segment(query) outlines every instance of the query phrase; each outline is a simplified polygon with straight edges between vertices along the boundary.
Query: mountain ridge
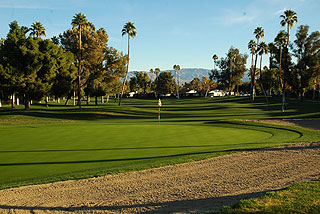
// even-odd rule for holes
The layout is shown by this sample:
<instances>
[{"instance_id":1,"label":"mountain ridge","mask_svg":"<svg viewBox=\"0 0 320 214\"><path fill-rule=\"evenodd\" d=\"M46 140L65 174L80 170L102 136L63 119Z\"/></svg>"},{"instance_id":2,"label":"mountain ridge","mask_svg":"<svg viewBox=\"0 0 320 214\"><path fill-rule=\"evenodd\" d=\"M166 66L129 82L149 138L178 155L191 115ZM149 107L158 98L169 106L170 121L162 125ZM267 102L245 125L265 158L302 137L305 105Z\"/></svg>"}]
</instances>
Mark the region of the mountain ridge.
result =
<instances>
[{"instance_id":1,"label":"mountain ridge","mask_svg":"<svg viewBox=\"0 0 320 214\"><path fill-rule=\"evenodd\" d=\"M205 76L208 78L209 78L209 72L213 69L195 68L182 68L182 69L178 71L179 76L180 80L180 84L186 83L187 82L191 82L194 78L198 78L202 81L202 77ZM151 73L147 71L143 71L143 72L147 72L150 78L150 79L154 80L156 78L156 74ZM249 81L248 73L246 71L242 80L242 81L246 82ZM175 70L171 69L172 70L164 70L160 72L170 72L174 78L175 76ZM134 73L134 71L130 71L128 74L128 79L129 81L131 77L135 76Z\"/></svg>"}]
</instances>

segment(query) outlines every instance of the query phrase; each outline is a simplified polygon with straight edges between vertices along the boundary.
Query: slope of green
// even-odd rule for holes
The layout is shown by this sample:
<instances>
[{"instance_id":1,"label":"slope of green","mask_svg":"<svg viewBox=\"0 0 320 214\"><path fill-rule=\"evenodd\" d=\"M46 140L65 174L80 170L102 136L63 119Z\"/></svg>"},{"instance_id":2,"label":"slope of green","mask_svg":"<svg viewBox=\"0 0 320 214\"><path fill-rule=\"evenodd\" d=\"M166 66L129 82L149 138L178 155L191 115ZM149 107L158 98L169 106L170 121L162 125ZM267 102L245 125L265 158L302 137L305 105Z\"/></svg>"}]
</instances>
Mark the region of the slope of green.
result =
<instances>
[{"instance_id":1,"label":"slope of green","mask_svg":"<svg viewBox=\"0 0 320 214\"><path fill-rule=\"evenodd\" d=\"M251 103L248 98L199 98L178 100L172 99L163 100L163 106L161 110L162 123L159 128L157 121L157 100L126 99L120 108L113 100L107 104L96 106L86 106L80 111L75 107L67 107L54 103L47 109L42 105L33 105L32 110L27 112L19 108L12 110L8 107L0 108L0 189L16 186L70 179L76 179L126 171L136 170L201 159L238 151L302 142L320 141L320 132L296 127L288 127L257 123L237 121L233 119L249 119L292 118L303 118L318 115L317 106L311 102L302 104L298 102L289 103L290 109L282 116L278 109L279 104L273 103L269 109L261 102Z\"/></svg>"}]
</instances>

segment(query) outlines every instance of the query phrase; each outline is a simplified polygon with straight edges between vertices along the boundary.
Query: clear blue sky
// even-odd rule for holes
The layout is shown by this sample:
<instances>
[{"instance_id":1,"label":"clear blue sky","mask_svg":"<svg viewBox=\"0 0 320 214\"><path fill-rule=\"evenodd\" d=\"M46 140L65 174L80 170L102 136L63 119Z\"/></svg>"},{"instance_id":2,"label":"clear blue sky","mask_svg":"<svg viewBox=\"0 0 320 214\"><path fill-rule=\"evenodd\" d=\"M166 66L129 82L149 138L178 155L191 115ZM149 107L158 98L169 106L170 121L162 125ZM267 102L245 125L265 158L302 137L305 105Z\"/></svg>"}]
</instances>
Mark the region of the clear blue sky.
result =
<instances>
[{"instance_id":1,"label":"clear blue sky","mask_svg":"<svg viewBox=\"0 0 320 214\"><path fill-rule=\"evenodd\" d=\"M46 28L47 38L57 35L71 27L72 16L80 12L85 14L88 20L95 24L97 28L104 27L109 35L109 45L127 53L127 39L121 36L121 30L124 24L130 20L135 24L137 31L137 37L131 42L131 57L130 70L148 71L149 69L158 67L162 70L171 69L174 64L178 64L183 68L204 68L211 69L213 65L211 57L215 53L220 57L225 55L231 46L239 48L242 53L248 53L247 44L250 39L254 39L253 30L260 25L265 31L265 42L271 42L281 28L279 15L286 9L293 9L297 13L299 24L309 24L311 31L320 30L320 0L225 0L221 1L207 0L86 0L0 0L0 37L6 37L9 28L8 24L16 19L20 25L29 26L38 19ZM294 35L296 31L295 26L290 34ZM247 66L251 66L249 60Z\"/></svg>"}]
</instances>

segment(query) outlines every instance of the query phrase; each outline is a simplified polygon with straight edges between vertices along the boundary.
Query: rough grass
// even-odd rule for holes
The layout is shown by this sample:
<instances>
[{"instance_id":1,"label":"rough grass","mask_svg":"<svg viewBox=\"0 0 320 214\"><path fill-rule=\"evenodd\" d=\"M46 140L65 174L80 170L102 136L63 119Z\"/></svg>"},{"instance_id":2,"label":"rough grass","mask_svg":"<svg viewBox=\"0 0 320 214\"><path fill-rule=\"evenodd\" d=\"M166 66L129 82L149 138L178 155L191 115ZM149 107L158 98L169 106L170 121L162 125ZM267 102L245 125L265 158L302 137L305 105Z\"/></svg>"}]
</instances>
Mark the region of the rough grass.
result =
<instances>
[{"instance_id":1,"label":"rough grass","mask_svg":"<svg viewBox=\"0 0 320 214\"><path fill-rule=\"evenodd\" d=\"M241 201L232 207L224 207L220 213L233 214L256 213L254 214L263 213L274 214L299 213L303 214L316 213L320 213L320 181L310 181L296 184L284 190L276 192L268 192L264 197L260 198L245 200Z\"/></svg>"},{"instance_id":2,"label":"rough grass","mask_svg":"<svg viewBox=\"0 0 320 214\"><path fill-rule=\"evenodd\" d=\"M80 111L75 107L70 106L66 107L61 104L51 103L50 107L46 108L41 104L33 105L31 111L24 111L22 105L11 111L10 107L0 108L0 189L30 184L44 183L53 181L84 178L113 173L143 169L207 158L239 151L303 142L319 141L320 137L319 131L293 127L238 121L233 119L265 119L306 118L319 116L318 103L290 101L285 114L280 113L280 105L277 100L273 100L270 107L265 106L262 99L252 104L249 98L234 97L236 98L221 98L171 99L163 100L161 128L157 122L157 100L126 99L120 107L112 99L110 103L97 106L92 105L86 106Z\"/></svg>"}]
</instances>

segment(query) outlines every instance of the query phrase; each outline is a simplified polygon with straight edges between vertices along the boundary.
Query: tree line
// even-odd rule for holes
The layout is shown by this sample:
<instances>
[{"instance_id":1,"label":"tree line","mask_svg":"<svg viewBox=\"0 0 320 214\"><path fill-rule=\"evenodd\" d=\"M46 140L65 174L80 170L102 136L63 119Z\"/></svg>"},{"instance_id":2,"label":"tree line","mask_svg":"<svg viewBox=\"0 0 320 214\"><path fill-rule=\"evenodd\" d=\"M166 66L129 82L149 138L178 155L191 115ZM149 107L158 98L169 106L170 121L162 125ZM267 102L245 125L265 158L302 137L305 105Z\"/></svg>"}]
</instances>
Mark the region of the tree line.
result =
<instances>
[{"instance_id":1,"label":"tree line","mask_svg":"<svg viewBox=\"0 0 320 214\"><path fill-rule=\"evenodd\" d=\"M286 10L280 17L280 26L285 27L286 31L281 29L272 42L268 43L262 41L265 33L263 27L257 27L254 31L255 40L249 40L248 47L251 57L251 67L249 71L249 75L251 80L247 88L250 92L253 102L257 91L261 93L266 97L266 102L269 103L268 96L273 94L282 96L282 111L285 111L286 97L290 96L295 97L299 97L303 101L306 93L315 100L317 94L320 99L319 89L320 85L320 35L319 31L309 32L309 25L298 25L294 40L290 37L290 30L298 21L297 14L292 10ZM229 91L233 91L235 86L241 84L245 84L240 81L246 70L245 66L248 56L239 54L238 49L231 47L226 57L219 60L215 53L212 58L214 61L214 68L210 74L210 79L216 80L219 87ZM262 59L264 55L269 55L269 65L262 68ZM221 73L215 68L216 63L221 70ZM260 56L260 62L257 61Z\"/></svg>"},{"instance_id":2,"label":"tree line","mask_svg":"<svg viewBox=\"0 0 320 214\"><path fill-rule=\"evenodd\" d=\"M89 22L84 14L78 13L73 18L71 24L72 27L61 34L50 39L42 39L46 36L45 29L39 21L33 23L31 27L21 26L15 21L9 24L9 31L6 38L1 38L0 49L0 100L7 100L11 98L13 108L15 105L16 96L23 100L26 110L30 109L31 100L39 101L45 98L46 103L48 103L48 97L55 97L58 99L62 97L66 97L66 104L69 102L70 98L78 96L78 101L77 105L81 108L81 96L86 95L88 101L90 96L97 98L106 94L119 93L127 89L126 85L121 83L128 71L129 57L116 49L108 45L108 34L104 28L96 29L93 23ZM126 28L126 24L122 33L124 34Z\"/></svg>"}]
</instances>

